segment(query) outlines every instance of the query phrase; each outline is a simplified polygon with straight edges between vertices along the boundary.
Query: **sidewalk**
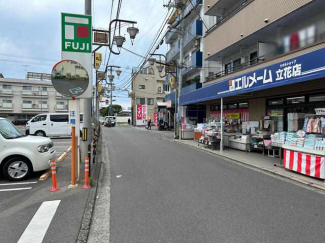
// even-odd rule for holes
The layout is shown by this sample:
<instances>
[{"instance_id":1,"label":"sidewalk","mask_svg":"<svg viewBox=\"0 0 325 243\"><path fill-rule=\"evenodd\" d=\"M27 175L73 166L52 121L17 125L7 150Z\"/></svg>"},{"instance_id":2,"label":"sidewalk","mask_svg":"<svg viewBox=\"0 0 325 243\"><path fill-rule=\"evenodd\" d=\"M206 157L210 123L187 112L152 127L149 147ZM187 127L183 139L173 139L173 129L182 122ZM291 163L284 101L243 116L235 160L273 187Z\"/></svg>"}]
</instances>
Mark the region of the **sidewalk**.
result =
<instances>
[{"instance_id":1,"label":"sidewalk","mask_svg":"<svg viewBox=\"0 0 325 243\"><path fill-rule=\"evenodd\" d=\"M292 180L317 189L325 190L325 184L323 180L317 179L310 177L291 171L284 169L280 164L280 159L264 156L260 153L250 152L245 152L233 149L225 149L222 155L219 150L213 150L203 147L202 145L198 146L198 142L193 140L173 140L175 141L192 147L196 149L210 153L215 155L219 157L226 158L227 161L231 160L231 162L238 162L254 168L274 174L282 177L286 179Z\"/></svg>"}]
</instances>

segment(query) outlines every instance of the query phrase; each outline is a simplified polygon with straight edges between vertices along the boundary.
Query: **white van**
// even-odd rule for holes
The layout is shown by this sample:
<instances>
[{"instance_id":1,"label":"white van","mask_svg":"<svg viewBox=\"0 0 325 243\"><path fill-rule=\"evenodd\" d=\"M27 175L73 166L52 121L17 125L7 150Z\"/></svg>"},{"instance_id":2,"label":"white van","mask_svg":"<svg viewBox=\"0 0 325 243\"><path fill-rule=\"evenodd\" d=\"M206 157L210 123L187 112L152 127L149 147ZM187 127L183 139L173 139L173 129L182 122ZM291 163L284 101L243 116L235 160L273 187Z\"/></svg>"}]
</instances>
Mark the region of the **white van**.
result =
<instances>
[{"instance_id":1,"label":"white van","mask_svg":"<svg viewBox=\"0 0 325 243\"><path fill-rule=\"evenodd\" d=\"M55 157L55 150L52 142L50 138L37 137L31 136L22 136L12 123L5 119L0 117L0 164L1 174L9 180L22 180L28 178L33 172L42 171L50 168L49 161Z\"/></svg>"},{"instance_id":2,"label":"white van","mask_svg":"<svg viewBox=\"0 0 325 243\"><path fill-rule=\"evenodd\" d=\"M71 136L71 127L69 123L69 117L68 113L48 113L44 114L40 114L34 117L26 123L26 135L46 136L50 137L54 137ZM82 131L83 123L83 116L81 113L80 118L80 131Z\"/></svg>"}]
</instances>

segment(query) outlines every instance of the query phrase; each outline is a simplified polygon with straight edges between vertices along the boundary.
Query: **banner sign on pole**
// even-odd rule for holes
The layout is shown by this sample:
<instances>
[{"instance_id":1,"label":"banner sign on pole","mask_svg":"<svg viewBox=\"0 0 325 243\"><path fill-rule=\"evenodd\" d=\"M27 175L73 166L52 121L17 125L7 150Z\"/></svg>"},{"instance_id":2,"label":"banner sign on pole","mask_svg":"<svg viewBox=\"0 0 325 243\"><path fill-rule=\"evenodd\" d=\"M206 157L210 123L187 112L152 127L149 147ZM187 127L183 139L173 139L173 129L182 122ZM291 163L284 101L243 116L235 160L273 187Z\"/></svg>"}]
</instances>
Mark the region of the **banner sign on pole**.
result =
<instances>
[{"instance_id":1,"label":"banner sign on pole","mask_svg":"<svg viewBox=\"0 0 325 243\"><path fill-rule=\"evenodd\" d=\"M95 60L94 63L94 67L97 71L100 67L102 62L102 53L98 53L96 52L94 56Z\"/></svg>"},{"instance_id":2,"label":"banner sign on pole","mask_svg":"<svg viewBox=\"0 0 325 243\"><path fill-rule=\"evenodd\" d=\"M137 114L136 125L140 126L145 125L146 125L147 115L147 106L145 105L137 105Z\"/></svg>"}]
</instances>

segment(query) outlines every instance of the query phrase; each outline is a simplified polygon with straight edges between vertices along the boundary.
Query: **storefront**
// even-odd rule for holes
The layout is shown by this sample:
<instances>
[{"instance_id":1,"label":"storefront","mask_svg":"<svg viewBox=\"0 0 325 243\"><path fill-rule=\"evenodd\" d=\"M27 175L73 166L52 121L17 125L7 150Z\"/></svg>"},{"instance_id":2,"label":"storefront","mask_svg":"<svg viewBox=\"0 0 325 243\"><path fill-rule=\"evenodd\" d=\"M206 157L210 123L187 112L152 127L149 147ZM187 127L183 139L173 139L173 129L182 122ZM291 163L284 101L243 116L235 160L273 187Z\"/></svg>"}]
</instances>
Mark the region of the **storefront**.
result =
<instances>
[{"instance_id":1,"label":"storefront","mask_svg":"<svg viewBox=\"0 0 325 243\"><path fill-rule=\"evenodd\" d=\"M224 146L245 151L260 151L271 156L280 156L283 152L283 163L286 168L314 177L325 179L325 72L325 49L319 49L312 52L232 78L221 81L185 95L181 96L181 105L186 106L199 103L206 105L206 118L204 123L198 124L193 137L214 148L224 145Z\"/></svg>"}]
</instances>

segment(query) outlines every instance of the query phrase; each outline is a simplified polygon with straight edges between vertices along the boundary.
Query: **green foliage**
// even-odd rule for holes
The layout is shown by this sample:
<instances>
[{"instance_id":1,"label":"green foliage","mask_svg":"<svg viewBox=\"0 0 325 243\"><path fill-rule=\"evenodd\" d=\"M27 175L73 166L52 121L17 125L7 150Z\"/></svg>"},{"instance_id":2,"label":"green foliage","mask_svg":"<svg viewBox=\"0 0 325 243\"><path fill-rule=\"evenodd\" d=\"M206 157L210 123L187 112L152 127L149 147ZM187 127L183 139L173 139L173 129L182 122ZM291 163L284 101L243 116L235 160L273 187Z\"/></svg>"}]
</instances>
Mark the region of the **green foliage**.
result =
<instances>
[{"instance_id":1,"label":"green foliage","mask_svg":"<svg viewBox=\"0 0 325 243\"><path fill-rule=\"evenodd\" d=\"M109 106L105 108L100 111L101 115L101 116L105 117L106 116L110 116L108 115L112 116L116 113L120 113L122 110L122 109L121 105L115 104L113 104L112 107L112 114L109 114Z\"/></svg>"}]
</instances>

